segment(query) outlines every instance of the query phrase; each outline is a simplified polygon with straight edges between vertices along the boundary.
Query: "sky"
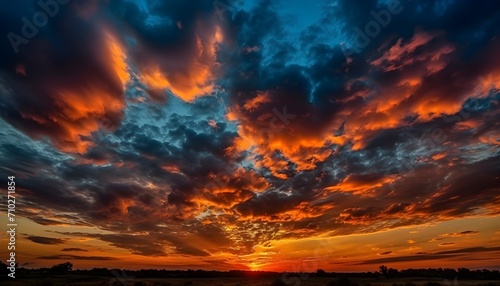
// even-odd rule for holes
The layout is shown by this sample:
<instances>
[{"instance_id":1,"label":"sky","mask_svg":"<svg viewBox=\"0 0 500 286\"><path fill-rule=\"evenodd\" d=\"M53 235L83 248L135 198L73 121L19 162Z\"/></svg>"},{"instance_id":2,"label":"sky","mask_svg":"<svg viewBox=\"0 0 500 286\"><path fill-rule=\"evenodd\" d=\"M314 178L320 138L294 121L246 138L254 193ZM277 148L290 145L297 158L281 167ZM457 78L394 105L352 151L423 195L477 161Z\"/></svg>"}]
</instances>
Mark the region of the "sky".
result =
<instances>
[{"instance_id":1,"label":"sky","mask_svg":"<svg viewBox=\"0 0 500 286\"><path fill-rule=\"evenodd\" d=\"M77 268L89 269L94 267L290 271L376 271L381 263L393 268L459 267L500 269L500 55L500 1L337 0L243 0L156 0L23 0L0 7L0 97L1 259L7 260L7 176L15 176L17 233L16 256L21 266L35 269L69 261Z\"/></svg>"}]
</instances>

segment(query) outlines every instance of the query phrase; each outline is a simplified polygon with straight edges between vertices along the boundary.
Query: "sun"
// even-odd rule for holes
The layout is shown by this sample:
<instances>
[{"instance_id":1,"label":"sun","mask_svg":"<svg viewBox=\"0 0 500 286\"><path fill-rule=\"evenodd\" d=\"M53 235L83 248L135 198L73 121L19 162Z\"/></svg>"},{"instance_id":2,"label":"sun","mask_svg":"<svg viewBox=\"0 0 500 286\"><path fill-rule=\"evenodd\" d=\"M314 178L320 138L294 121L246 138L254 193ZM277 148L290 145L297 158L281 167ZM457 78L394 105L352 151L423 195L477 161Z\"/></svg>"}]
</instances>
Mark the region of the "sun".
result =
<instances>
[{"instance_id":1,"label":"sun","mask_svg":"<svg viewBox=\"0 0 500 286\"><path fill-rule=\"evenodd\" d=\"M263 266L256 262L252 262L248 264L248 267L253 271L261 270L260 269L261 266Z\"/></svg>"}]
</instances>

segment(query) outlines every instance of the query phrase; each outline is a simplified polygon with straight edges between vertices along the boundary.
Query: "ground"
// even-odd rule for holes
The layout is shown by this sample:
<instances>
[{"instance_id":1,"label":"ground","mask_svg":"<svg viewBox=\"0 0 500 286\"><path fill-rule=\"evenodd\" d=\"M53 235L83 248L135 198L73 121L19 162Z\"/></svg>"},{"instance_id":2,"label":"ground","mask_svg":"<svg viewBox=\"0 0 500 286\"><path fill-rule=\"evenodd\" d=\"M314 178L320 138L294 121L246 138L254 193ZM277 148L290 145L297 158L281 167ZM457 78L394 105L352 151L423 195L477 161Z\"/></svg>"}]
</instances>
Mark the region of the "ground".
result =
<instances>
[{"instance_id":1,"label":"ground","mask_svg":"<svg viewBox=\"0 0 500 286\"><path fill-rule=\"evenodd\" d=\"M1 285L8 286L22 286L26 285L43 286L57 286L61 285L68 286L164 286L265 286L274 285L279 286L279 284L273 282L280 279L266 278L202 278L186 279L164 278L145 278L141 279L131 278L126 279L105 277L71 276L53 276L55 277L33 278L18 278L0 282ZM438 283L443 286L500 286L500 281L470 280L463 280L455 281L451 280L420 278L399 278L382 280L363 278L354 278L350 280L360 286L411 286L410 282L418 286L423 286L430 282ZM312 277L305 279L297 279L293 280L291 277L287 280L290 286L324 286L335 278L326 278ZM432 286L439 286L437 284Z\"/></svg>"}]
</instances>

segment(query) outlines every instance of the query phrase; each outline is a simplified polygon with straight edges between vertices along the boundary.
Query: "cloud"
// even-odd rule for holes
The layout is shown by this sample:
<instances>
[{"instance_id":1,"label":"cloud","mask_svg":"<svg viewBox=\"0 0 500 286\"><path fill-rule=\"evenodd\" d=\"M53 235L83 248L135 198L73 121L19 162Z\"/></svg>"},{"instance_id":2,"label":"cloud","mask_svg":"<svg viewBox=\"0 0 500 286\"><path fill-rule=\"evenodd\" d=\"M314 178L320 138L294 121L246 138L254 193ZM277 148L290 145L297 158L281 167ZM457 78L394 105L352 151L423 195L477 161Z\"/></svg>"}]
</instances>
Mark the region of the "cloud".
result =
<instances>
[{"instance_id":1,"label":"cloud","mask_svg":"<svg viewBox=\"0 0 500 286\"><path fill-rule=\"evenodd\" d=\"M453 258L455 256L450 255L446 256L436 255L428 255L422 254L424 255L418 255L402 256L386 258L372 259L368 260L358 263L358 265L376 264L383 263L409 262L412 261L419 261L436 260L449 258Z\"/></svg>"},{"instance_id":2,"label":"cloud","mask_svg":"<svg viewBox=\"0 0 500 286\"><path fill-rule=\"evenodd\" d=\"M385 252L381 252L377 254L380 255L380 256L392 254L392 251L387 251Z\"/></svg>"},{"instance_id":3,"label":"cloud","mask_svg":"<svg viewBox=\"0 0 500 286\"><path fill-rule=\"evenodd\" d=\"M452 233L447 233L440 235L443 237L459 237L471 235L477 234L480 232L476 231L467 230L467 231L456 232Z\"/></svg>"},{"instance_id":4,"label":"cloud","mask_svg":"<svg viewBox=\"0 0 500 286\"><path fill-rule=\"evenodd\" d=\"M8 45L1 52L5 56L0 65L0 83L3 87L0 115L3 119L37 140L48 138L55 147L62 151L84 153L93 143L82 138L99 129L100 123L104 118L111 122L110 127L119 125L125 105L123 94L125 85L129 79L125 53L122 45L109 30L96 26L93 21L85 21L73 15L78 8L74 5L60 6L60 11L55 17L50 19L51 25L43 29L16 54ZM14 5L10 7L11 17L31 10L24 10L23 5ZM18 30L12 25L17 25L19 21L11 21L1 29ZM65 29L60 28L63 24Z\"/></svg>"},{"instance_id":5,"label":"cloud","mask_svg":"<svg viewBox=\"0 0 500 286\"><path fill-rule=\"evenodd\" d=\"M485 252L495 252L500 250L499 247L474 247L470 248L457 249L448 251L443 251L432 253L426 253L415 255L401 256L386 258L382 258L366 260L358 263L360 265L370 264L385 263L406 262L411 261L415 261L436 260L441 259L452 258L467 254L475 254Z\"/></svg>"},{"instance_id":6,"label":"cloud","mask_svg":"<svg viewBox=\"0 0 500 286\"><path fill-rule=\"evenodd\" d=\"M156 101L163 101L167 98L161 93L169 91L185 101L192 101L197 97L211 94L214 89L214 84L217 66L217 52L224 39L223 28L214 5L208 5L199 0L194 3L187 3L179 1L171 1L155 3L145 3L141 8L137 3L128 1L117 1L111 5L110 12L129 27L129 36L135 40L135 44L129 46L130 53L135 63L139 79L149 90L148 94ZM153 22L152 16L147 14L149 9L154 9L155 13Z\"/></svg>"},{"instance_id":7,"label":"cloud","mask_svg":"<svg viewBox=\"0 0 500 286\"><path fill-rule=\"evenodd\" d=\"M455 243L451 242L446 242L444 243L440 243L439 246L448 246L455 245Z\"/></svg>"},{"instance_id":8,"label":"cloud","mask_svg":"<svg viewBox=\"0 0 500 286\"><path fill-rule=\"evenodd\" d=\"M77 230L56 235L94 240L134 255L163 258L172 261L182 258L204 267L212 263L246 265L246 258L282 240L296 240L327 235L331 237L353 234L362 234L477 216L492 217L498 216L500 159L498 154L499 100L498 13L499 3L489 2L482 6L463 2L450 4L438 13L427 3L404 2L403 9L365 48L346 57L344 48L352 44L352 29L365 24L380 7L377 1L339 1L335 7L327 6L311 25L298 31L273 1L260 1L232 9L220 18L211 1L169 1L158 3L137 1L83 2L66 7L15 55L8 42L0 47L0 173L22 178L16 183L24 204L18 214L46 227L69 226ZM434 252L405 256L380 250L375 263L452 259L467 254ZM23 1L0 12L0 31L19 30L19 20L33 9ZM454 229L433 239L453 248L451 238L482 237L477 231ZM59 245L67 239L30 236L32 242ZM86 233L83 227L93 227L104 232L96 234ZM70 256L44 255L56 259ZM403 243L415 242L403 236ZM83 251L74 247L62 251Z\"/></svg>"},{"instance_id":9,"label":"cloud","mask_svg":"<svg viewBox=\"0 0 500 286\"><path fill-rule=\"evenodd\" d=\"M116 260L118 259L113 257L99 256L86 256L66 255L53 255L49 256L43 256L37 257L37 259L44 260L80 260L99 261L105 261Z\"/></svg>"},{"instance_id":10,"label":"cloud","mask_svg":"<svg viewBox=\"0 0 500 286\"><path fill-rule=\"evenodd\" d=\"M65 240L63 239L47 237L37 236L27 236L26 238L31 241L39 244L52 245L62 244L65 243Z\"/></svg>"},{"instance_id":11,"label":"cloud","mask_svg":"<svg viewBox=\"0 0 500 286\"><path fill-rule=\"evenodd\" d=\"M454 50L454 46L442 46L431 52L421 54L415 53L416 49L421 48L440 35L440 33L436 33L416 32L408 42L404 44L402 42L402 38L398 39L397 43L388 50L379 58L370 63L373 65L379 67L384 66L385 71L391 71L401 69L407 65L411 65L418 61L425 62L428 66L427 71L428 75L437 72L445 67L447 63L441 58L445 55L452 53Z\"/></svg>"},{"instance_id":12,"label":"cloud","mask_svg":"<svg viewBox=\"0 0 500 286\"><path fill-rule=\"evenodd\" d=\"M63 248L65 249L61 249L61 251L68 252L87 252L89 251L81 248Z\"/></svg>"}]
</instances>

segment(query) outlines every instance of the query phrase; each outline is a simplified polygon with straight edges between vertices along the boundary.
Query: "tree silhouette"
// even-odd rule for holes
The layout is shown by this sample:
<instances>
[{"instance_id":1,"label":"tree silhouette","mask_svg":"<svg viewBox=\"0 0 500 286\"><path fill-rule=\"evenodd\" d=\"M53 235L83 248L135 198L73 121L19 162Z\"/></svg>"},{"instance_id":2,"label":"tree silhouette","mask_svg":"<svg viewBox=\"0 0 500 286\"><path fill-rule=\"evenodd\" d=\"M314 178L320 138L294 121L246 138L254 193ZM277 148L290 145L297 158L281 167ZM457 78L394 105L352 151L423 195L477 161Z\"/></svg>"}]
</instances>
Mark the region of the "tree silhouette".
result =
<instances>
[{"instance_id":1,"label":"tree silhouette","mask_svg":"<svg viewBox=\"0 0 500 286\"><path fill-rule=\"evenodd\" d=\"M323 269L318 269L317 272L317 276L319 277L323 277L327 274L326 273Z\"/></svg>"},{"instance_id":2,"label":"tree silhouette","mask_svg":"<svg viewBox=\"0 0 500 286\"><path fill-rule=\"evenodd\" d=\"M1 261L0 262L0 275L5 276L9 273L8 267L10 266L6 264Z\"/></svg>"},{"instance_id":3,"label":"tree silhouette","mask_svg":"<svg viewBox=\"0 0 500 286\"><path fill-rule=\"evenodd\" d=\"M388 270L387 266L383 265L382 265L379 267L379 271L382 275L387 276L388 276Z\"/></svg>"},{"instance_id":4,"label":"tree silhouette","mask_svg":"<svg viewBox=\"0 0 500 286\"><path fill-rule=\"evenodd\" d=\"M72 270L73 266L72 263L68 262L67 262L53 266L48 270L49 274L63 274L67 273Z\"/></svg>"},{"instance_id":5,"label":"tree silhouette","mask_svg":"<svg viewBox=\"0 0 500 286\"><path fill-rule=\"evenodd\" d=\"M389 268L387 271L387 276L389 277L393 277L397 276L398 272L398 270L397 269Z\"/></svg>"}]
</instances>

